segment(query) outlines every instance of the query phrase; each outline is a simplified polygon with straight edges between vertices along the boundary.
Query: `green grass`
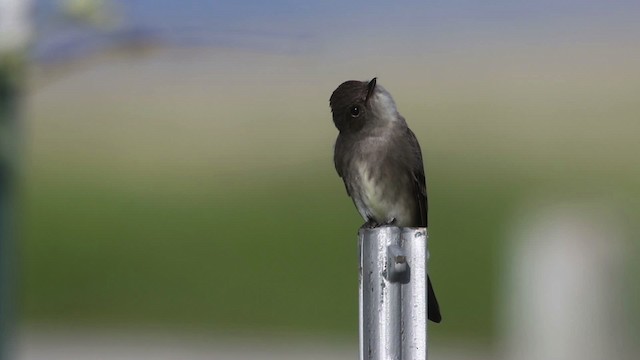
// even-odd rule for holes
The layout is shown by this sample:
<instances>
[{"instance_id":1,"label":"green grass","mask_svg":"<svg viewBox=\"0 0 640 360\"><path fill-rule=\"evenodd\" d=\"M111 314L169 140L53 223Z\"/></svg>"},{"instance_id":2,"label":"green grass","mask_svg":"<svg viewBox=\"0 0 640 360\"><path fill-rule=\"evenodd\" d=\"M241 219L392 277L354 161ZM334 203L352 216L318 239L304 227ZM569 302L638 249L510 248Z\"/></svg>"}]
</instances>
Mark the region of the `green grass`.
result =
<instances>
[{"instance_id":1,"label":"green grass","mask_svg":"<svg viewBox=\"0 0 640 360\"><path fill-rule=\"evenodd\" d=\"M24 256L24 314L28 321L109 324L154 323L202 326L217 330L309 331L356 336L357 332L357 260L356 231L362 222L329 164L322 163L303 169L293 169L281 176L266 176L262 179L211 179L208 186L182 186L150 181L145 190L125 182L101 181L83 181L79 178L53 181L37 177L27 184ZM432 327L432 335L490 339L494 332L496 264L501 262L499 248L504 236L503 228L527 186L526 182L503 176L479 182L461 179L441 168L442 172L430 177L431 227L430 231L431 271L444 315L445 323Z\"/></svg>"},{"instance_id":2,"label":"green grass","mask_svg":"<svg viewBox=\"0 0 640 360\"><path fill-rule=\"evenodd\" d=\"M232 188L212 186L208 188L182 191L178 188L142 192L130 191L123 184L43 183L34 184L27 200L25 255L25 312L28 319L109 322L163 321L182 323L205 323L219 328L238 327L347 329L355 318L356 252L354 234L359 221L343 197L342 189L314 184L302 185L301 179L292 179L287 184Z\"/></svg>"}]
</instances>

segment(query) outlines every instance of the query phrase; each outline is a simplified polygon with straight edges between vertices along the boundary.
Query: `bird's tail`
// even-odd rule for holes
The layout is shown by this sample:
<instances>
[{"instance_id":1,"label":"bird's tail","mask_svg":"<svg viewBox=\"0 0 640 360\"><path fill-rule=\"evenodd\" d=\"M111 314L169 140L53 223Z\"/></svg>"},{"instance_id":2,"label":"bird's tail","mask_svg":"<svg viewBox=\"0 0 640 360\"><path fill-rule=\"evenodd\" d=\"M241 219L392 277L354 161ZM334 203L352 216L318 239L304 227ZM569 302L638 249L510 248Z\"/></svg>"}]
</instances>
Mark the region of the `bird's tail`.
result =
<instances>
[{"instance_id":1,"label":"bird's tail","mask_svg":"<svg viewBox=\"0 0 640 360\"><path fill-rule=\"evenodd\" d=\"M428 315L428 319L436 323L440 323L442 319L438 302L435 295L431 282L429 277L427 277L427 299L428 305L427 311Z\"/></svg>"}]
</instances>

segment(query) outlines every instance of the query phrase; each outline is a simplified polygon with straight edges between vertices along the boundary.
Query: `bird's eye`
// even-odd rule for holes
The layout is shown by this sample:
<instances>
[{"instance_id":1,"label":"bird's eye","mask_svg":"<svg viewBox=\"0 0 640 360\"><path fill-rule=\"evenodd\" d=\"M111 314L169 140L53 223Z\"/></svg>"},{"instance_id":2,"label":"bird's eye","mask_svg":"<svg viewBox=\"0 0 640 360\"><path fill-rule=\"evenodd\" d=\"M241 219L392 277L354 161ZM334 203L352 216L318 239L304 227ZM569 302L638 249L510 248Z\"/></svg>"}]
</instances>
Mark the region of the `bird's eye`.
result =
<instances>
[{"instance_id":1,"label":"bird's eye","mask_svg":"<svg viewBox=\"0 0 640 360\"><path fill-rule=\"evenodd\" d=\"M353 118L360 116L361 110L360 112L360 107L357 105L351 106L350 113Z\"/></svg>"}]
</instances>

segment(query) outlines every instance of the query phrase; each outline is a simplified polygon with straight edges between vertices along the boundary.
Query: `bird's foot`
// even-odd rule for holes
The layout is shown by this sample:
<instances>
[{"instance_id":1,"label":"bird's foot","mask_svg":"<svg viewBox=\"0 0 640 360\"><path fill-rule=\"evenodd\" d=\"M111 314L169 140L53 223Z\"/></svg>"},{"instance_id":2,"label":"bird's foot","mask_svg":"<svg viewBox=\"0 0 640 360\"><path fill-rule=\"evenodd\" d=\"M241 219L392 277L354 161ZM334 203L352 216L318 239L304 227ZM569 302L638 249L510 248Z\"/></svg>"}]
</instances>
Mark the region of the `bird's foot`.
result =
<instances>
[{"instance_id":1,"label":"bird's foot","mask_svg":"<svg viewBox=\"0 0 640 360\"><path fill-rule=\"evenodd\" d=\"M372 229L377 227L381 224L379 224L370 218L368 221L364 223L361 227L361 229Z\"/></svg>"},{"instance_id":2,"label":"bird's foot","mask_svg":"<svg viewBox=\"0 0 640 360\"><path fill-rule=\"evenodd\" d=\"M371 219L370 219L360 227L363 229L371 229L383 226L397 226L396 224L396 220L397 219L393 218L388 221L384 223L379 223Z\"/></svg>"}]
</instances>

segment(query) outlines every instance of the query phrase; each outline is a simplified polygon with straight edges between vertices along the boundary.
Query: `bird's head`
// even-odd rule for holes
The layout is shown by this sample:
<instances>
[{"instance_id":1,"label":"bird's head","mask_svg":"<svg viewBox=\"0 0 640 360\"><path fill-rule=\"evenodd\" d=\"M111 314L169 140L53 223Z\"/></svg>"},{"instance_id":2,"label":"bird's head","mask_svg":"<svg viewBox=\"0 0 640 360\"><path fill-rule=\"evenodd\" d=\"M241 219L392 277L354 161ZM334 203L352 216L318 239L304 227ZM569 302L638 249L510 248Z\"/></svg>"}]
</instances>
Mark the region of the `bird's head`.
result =
<instances>
[{"instance_id":1,"label":"bird's head","mask_svg":"<svg viewBox=\"0 0 640 360\"><path fill-rule=\"evenodd\" d=\"M362 81L350 80L343 83L333 92L330 98L330 104L334 123L340 132L346 131L350 131L354 132L366 127L384 126L394 121L399 117L395 103L392 97L381 85L377 84L377 79L374 78L370 81Z\"/></svg>"}]
</instances>

